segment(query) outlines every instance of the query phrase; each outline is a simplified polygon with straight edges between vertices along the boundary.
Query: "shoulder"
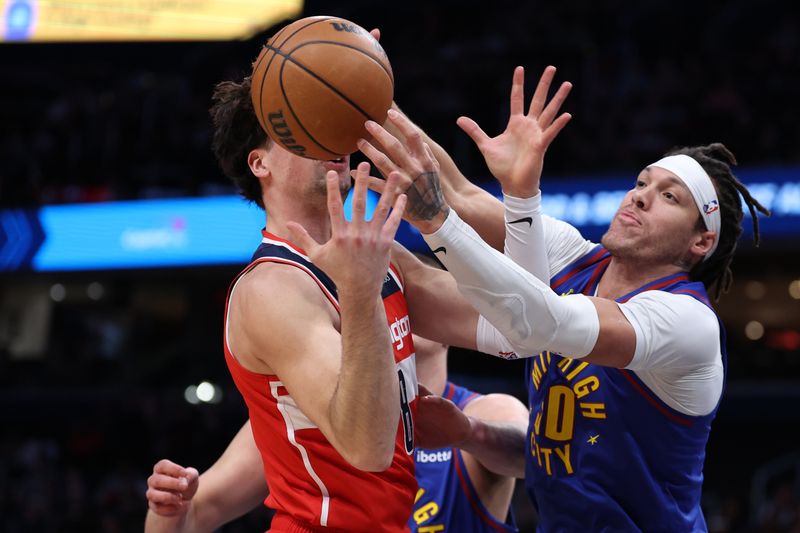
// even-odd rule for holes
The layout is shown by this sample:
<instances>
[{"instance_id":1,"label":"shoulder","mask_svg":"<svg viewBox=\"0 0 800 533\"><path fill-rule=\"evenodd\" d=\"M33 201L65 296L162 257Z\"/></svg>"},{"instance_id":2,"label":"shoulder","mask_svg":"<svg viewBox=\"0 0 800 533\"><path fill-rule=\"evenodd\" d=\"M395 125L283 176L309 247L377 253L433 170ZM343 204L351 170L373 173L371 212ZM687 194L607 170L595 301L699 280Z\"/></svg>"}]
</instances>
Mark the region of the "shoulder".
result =
<instances>
[{"instance_id":1,"label":"shoulder","mask_svg":"<svg viewBox=\"0 0 800 533\"><path fill-rule=\"evenodd\" d=\"M546 215L542 215L542 220L551 277L557 274L566 267L592 250L596 244L584 238L578 229L568 223Z\"/></svg>"},{"instance_id":2,"label":"shoulder","mask_svg":"<svg viewBox=\"0 0 800 533\"><path fill-rule=\"evenodd\" d=\"M334 302L322 284L310 271L291 264L267 261L259 263L240 277L235 286L235 290L231 295L231 307L241 310L241 318L247 321L255 320L262 322L266 317L285 318L298 314L304 317L310 317L325 311L328 306L331 311L335 311Z\"/></svg>"},{"instance_id":3,"label":"shoulder","mask_svg":"<svg viewBox=\"0 0 800 533\"><path fill-rule=\"evenodd\" d=\"M691 296L686 294L678 294L656 290L642 292L620 306L624 309L632 309L636 312L643 313L648 313L665 321L674 327L680 327L696 333L719 334L719 324L716 314L710 307Z\"/></svg>"},{"instance_id":4,"label":"shoulder","mask_svg":"<svg viewBox=\"0 0 800 533\"><path fill-rule=\"evenodd\" d=\"M721 356L720 327L715 312L705 304L688 295L653 290L635 296L625 303L619 305L623 313L634 328L637 338L636 354L631 368L635 368L637 362L650 360L658 366L671 366L692 367L699 365L717 364Z\"/></svg>"},{"instance_id":5,"label":"shoulder","mask_svg":"<svg viewBox=\"0 0 800 533\"><path fill-rule=\"evenodd\" d=\"M259 297L256 301L264 303L281 303L279 297L283 295L301 295L306 296L320 291L316 276L308 270L295 265L281 262L265 261L257 264L241 276L236 285L237 292L241 290L240 294L251 295ZM269 298L259 298L263 296Z\"/></svg>"}]
</instances>

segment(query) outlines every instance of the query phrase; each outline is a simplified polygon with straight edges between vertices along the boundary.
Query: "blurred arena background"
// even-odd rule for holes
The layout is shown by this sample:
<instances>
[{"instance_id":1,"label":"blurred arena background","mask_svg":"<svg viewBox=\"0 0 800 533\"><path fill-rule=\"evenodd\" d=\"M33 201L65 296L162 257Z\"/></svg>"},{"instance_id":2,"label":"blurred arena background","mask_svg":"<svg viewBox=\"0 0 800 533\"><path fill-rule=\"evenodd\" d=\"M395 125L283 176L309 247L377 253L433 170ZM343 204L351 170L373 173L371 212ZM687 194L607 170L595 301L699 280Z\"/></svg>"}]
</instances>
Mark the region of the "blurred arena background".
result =
<instances>
[{"instance_id":1,"label":"blurred arena background","mask_svg":"<svg viewBox=\"0 0 800 533\"><path fill-rule=\"evenodd\" d=\"M74 2L6 0L2 4L0 60L0 530L10 532L141 531L144 519L146 479L155 461L164 457L204 470L216 458L247 415L226 368L221 349L222 306L229 281L246 262L259 237L260 212L241 203L211 157L208 109L213 83L246 75L264 40L293 12L289 2L250 2L251 25L260 20L261 10L278 9L277 18L234 35L199 35L167 26L168 35L142 32L121 41L65 42L85 18L63 10ZM729 381L707 450L703 507L712 532L800 531L800 447L798 440L800 385L800 17L781 1L493 1L384 2L306 1L299 15L331 14L382 30L382 42L393 64L398 104L452 154L466 174L492 191L494 186L477 150L454 123L461 113L473 117L491 134L505 124L512 68L526 65L528 90L548 63L559 67L556 81L571 80L576 85L565 108L575 116L548 154L544 175L545 206L591 233L602 227L636 171L673 146L723 141L738 156L741 178L775 214L762 223L762 246L756 250L745 235L734 268L734 289L716 304L729 332ZM505 391L523 397L523 365L454 350L450 371L460 383L484 392ZM24 42L37 36L36 17L60 7L72 27L52 35L56 42ZM187 9L191 1L85 1L115 9ZM264 531L270 518L262 509L226 527L224 531ZM532 531L536 516L521 494L515 506L523 531ZM411 248L419 245L412 231L400 236Z\"/></svg>"}]
</instances>

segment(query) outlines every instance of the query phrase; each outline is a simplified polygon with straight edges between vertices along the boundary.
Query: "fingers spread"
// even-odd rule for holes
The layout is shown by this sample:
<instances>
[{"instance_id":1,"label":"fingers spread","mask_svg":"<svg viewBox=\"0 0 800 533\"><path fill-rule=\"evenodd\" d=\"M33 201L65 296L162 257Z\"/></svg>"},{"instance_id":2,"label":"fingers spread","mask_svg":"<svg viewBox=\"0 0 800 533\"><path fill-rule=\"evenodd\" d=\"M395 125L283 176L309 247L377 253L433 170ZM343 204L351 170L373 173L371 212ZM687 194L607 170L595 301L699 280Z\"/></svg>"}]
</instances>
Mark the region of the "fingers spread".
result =
<instances>
[{"instance_id":1,"label":"fingers spread","mask_svg":"<svg viewBox=\"0 0 800 533\"><path fill-rule=\"evenodd\" d=\"M547 128L556 116L571 90L572 86L571 82L564 82L560 87L547 106L541 114L539 118L539 122L543 128Z\"/></svg>"},{"instance_id":2,"label":"fingers spread","mask_svg":"<svg viewBox=\"0 0 800 533\"><path fill-rule=\"evenodd\" d=\"M382 229L381 234L382 240L388 243L393 241L405 210L407 200L407 196L404 194L400 194L397 198L394 203L393 209Z\"/></svg>"},{"instance_id":3,"label":"fingers spread","mask_svg":"<svg viewBox=\"0 0 800 533\"><path fill-rule=\"evenodd\" d=\"M383 152L393 163L409 172L413 173L413 161L408 151L402 142L395 137L380 125L373 121L367 121L365 125L368 131L383 148ZM379 163L373 161L376 165Z\"/></svg>"},{"instance_id":4,"label":"fingers spread","mask_svg":"<svg viewBox=\"0 0 800 533\"><path fill-rule=\"evenodd\" d=\"M367 184L370 190L375 191L379 193L383 193L386 185L386 181L382 179L373 176L369 176Z\"/></svg>"},{"instance_id":5,"label":"fingers spread","mask_svg":"<svg viewBox=\"0 0 800 533\"><path fill-rule=\"evenodd\" d=\"M303 226L290 220L287 224L287 229L291 236L292 242L296 243L301 249L310 254L319 245L308 233Z\"/></svg>"},{"instance_id":6,"label":"fingers spread","mask_svg":"<svg viewBox=\"0 0 800 533\"><path fill-rule=\"evenodd\" d=\"M358 225L363 224L365 220L366 204L366 195L368 188L367 184L369 176L370 167L369 163L361 162L357 168L355 179L355 184L352 199L352 222Z\"/></svg>"},{"instance_id":7,"label":"fingers spread","mask_svg":"<svg viewBox=\"0 0 800 533\"><path fill-rule=\"evenodd\" d=\"M457 124L473 141L480 150L486 141L491 140L475 121L467 117L463 116L457 119Z\"/></svg>"},{"instance_id":8,"label":"fingers spread","mask_svg":"<svg viewBox=\"0 0 800 533\"><path fill-rule=\"evenodd\" d=\"M391 109L387 112L389 117L406 141L406 145L413 155L420 156L423 152L423 146L424 142L421 134L421 130L414 125L407 117L395 110Z\"/></svg>"},{"instance_id":9,"label":"fingers spread","mask_svg":"<svg viewBox=\"0 0 800 533\"><path fill-rule=\"evenodd\" d=\"M384 183L380 199L374 211L373 220L376 220L382 223L386 220L389 210L398 194L400 194L398 183L400 176L399 172L392 172Z\"/></svg>"},{"instance_id":10,"label":"fingers spread","mask_svg":"<svg viewBox=\"0 0 800 533\"><path fill-rule=\"evenodd\" d=\"M543 109L546 101L550 86L554 77L556 70L555 66L548 66L544 71L539 81L531 102L531 105L529 109L529 116L539 116Z\"/></svg>"},{"instance_id":11,"label":"fingers spread","mask_svg":"<svg viewBox=\"0 0 800 533\"><path fill-rule=\"evenodd\" d=\"M556 119L543 135L543 143L548 146L558 134L566 125L571 119L572 115L568 113L564 113Z\"/></svg>"},{"instance_id":12,"label":"fingers spread","mask_svg":"<svg viewBox=\"0 0 800 533\"><path fill-rule=\"evenodd\" d=\"M388 176L396 167L390 158L371 143L363 139L358 141L357 145L359 149L375 166L384 176Z\"/></svg>"},{"instance_id":13,"label":"fingers spread","mask_svg":"<svg viewBox=\"0 0 800 533\"><path fill-rule=\"evenodd\" d=\"M512 81L512 85L510 99L510 115L522 114L524 106L524 68L520 66L517 66L514 71Z\"/></svg>"},{"instance_id":14,"label":"fingers spread","mask_svg":"<svg viewBox=\"0 0 800 533\"><path fill-rule=\"evenodd\" d=\"M326 176L327 198L327 203L330 221L333 232L342 231L345 222L341 189L339 185L339 179L338 174L334 171L329 171Z\"/></svg>"}]
</instances>

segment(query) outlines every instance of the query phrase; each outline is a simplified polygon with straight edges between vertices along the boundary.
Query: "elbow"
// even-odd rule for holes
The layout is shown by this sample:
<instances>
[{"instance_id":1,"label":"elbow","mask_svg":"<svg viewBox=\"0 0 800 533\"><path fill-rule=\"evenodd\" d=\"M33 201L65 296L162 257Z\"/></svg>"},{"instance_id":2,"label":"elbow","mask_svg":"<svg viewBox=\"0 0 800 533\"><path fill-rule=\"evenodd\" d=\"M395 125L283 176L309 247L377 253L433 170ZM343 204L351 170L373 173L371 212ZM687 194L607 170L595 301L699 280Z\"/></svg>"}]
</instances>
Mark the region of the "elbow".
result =
<instances>
[{"instance_id":1,"label":"elbow","mask_svg":"<svg viewBox=\"0 0 800 533\"><path fill-rule=\"evenodd\" d=\"M382 472L389 469L393 461L394 451L394 442L392 441L390 446L382 445L378 445L363 447L359 450L348 450L347 453L342 453L343 458L352 466L357 469L368 472Z\"/></svg>"},{"instance_id":2,"label":"elbow","mask_svg":"<svg viewBox=\"0 0 800 533\"><path fill-rule=\"evenodd\" d=\"M368 472L382 472L388 470L393 461L393 448L387 453L379 452L374 449L361 454L354 455L347 460L352 466L360 470Z\"/></svg>"}]
</instances>

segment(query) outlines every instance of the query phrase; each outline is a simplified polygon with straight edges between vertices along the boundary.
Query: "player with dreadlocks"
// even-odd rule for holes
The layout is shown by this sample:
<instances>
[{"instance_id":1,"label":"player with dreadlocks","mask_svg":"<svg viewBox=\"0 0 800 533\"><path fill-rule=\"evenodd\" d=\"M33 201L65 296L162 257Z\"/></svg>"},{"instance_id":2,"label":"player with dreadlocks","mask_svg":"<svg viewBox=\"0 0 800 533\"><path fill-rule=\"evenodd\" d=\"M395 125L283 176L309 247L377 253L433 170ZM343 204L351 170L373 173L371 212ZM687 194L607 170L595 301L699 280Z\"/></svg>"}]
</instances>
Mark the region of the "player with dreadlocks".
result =
<instances>
[{"instance_id":1,"label":"player with dreadlocks","mask_svg":"<svg viewBox=\"0 0 800 533\"><path fill-rule=\"evenodd\" d=\"M571 86L565 82L545 107L546 97L555 69L548 66L526 113L523 108L523 71L518 67L512 84L510 121L503 134L490 139L473 120L462 117L458 124L474 140L504 192L504 207L466 180L442 149L432 144L399 113L389 113L401 133L395 136L375 124L367 124L374 141L361 143L361 148L385 176L392 176L410 200L404 217L419 229L429 246L457 281L460 291L481 313L476 334L479 351L505 357L528 357L527 376L530 414L525 461L526 486L539 511L539 531L704 531L706 526L700 505L705 448L724 387L726 363L724 330L708 299L707 286L717 296L731 284L730 266L742 228L743 213L739 193L749 208L758 242L757 211L769 215L730 171L736 159L723 144L677 149L640 171L599 245L584 239L574 226L541 214L539 185L545 149L571 116L557 112ZM451 431L452 442L470 441L471 433L454 413L440 423L442 434ZM504 242L505 255L491 248L481 237L492 243Z\"/></svg>"}]
</instances>

